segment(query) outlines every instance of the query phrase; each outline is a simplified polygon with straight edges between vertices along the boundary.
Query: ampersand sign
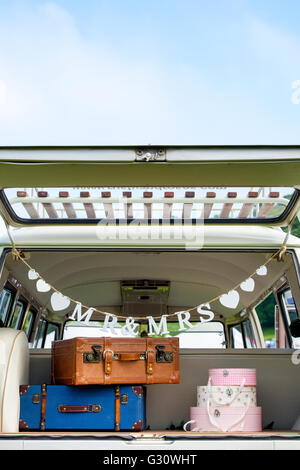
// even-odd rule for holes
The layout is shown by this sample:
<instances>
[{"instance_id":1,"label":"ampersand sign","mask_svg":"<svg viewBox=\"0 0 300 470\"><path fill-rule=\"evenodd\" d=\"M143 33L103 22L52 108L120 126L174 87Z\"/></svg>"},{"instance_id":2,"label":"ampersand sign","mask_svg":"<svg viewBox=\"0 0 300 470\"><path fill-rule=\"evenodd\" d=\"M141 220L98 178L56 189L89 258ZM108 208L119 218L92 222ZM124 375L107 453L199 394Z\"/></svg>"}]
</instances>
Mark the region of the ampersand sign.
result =
<instances>
[{"instance_id":1,"label":"ampersand sign","mask_svg":"<svg viewBox=\"0 0 300 470\"><path fill-rule=\"evenodd\" d=\"M135 322L133 317L128 317L126 320L125 325L121 328L122 334L127 335L133 335L135 336L139 334L139 324Z\"/></svg>"}]
</instances>

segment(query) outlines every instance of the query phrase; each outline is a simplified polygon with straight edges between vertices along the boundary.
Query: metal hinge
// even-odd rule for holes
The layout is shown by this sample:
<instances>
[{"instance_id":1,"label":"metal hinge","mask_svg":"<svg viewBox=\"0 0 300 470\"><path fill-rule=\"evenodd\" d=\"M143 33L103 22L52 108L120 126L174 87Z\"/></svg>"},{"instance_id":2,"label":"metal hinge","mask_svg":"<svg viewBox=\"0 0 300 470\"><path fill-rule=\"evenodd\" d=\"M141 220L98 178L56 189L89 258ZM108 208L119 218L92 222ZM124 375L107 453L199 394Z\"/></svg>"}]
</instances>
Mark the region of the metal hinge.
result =
<instances>
[{"instance_id":1,"label":"metal hinge","mask_svg":"<svg viewBox=\"0 0 300 470\"><path fill-rule=\"evenodd\" d=\"M135 161L152 162L159 162L166 161L166 152L165 150L161 148L157 149L150 149L138 148L135 153L136 155Z\"/></svg>"}]
</instances>

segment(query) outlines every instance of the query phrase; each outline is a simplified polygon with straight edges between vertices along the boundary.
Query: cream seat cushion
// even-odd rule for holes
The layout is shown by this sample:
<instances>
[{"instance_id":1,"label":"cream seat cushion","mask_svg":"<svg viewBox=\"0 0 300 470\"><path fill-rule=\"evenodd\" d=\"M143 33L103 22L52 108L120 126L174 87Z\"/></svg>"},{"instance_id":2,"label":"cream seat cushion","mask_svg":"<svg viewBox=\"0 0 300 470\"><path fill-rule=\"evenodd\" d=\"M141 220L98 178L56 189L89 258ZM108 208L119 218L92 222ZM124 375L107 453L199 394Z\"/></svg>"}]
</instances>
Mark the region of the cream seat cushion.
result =
<instances>
[{"instance_id":1,"label":"cream seat cushion","mask_svg":"<svg viewBox=\"0 0 300 470\"><path fill-rule=\"evenodd\" d=\"M7 328L0 328L0 417L0 432L18 432L19 428L19 417L20 407L19 388L20 384L29 384L29 353L27 336L23 331Z\"/></svg>"}]
</instances>

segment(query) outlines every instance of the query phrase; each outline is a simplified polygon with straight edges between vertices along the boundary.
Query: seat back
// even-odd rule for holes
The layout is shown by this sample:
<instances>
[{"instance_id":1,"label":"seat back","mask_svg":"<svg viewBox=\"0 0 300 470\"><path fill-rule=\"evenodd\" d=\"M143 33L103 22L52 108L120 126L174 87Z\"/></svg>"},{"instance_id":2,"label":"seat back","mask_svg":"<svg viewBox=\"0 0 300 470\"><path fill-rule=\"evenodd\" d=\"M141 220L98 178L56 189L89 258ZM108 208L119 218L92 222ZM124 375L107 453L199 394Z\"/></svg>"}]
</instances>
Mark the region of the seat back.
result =
<instances>
[{"instance_id":1,"label":"seat back","mask_svg":"<svg viewBox=\"0 0 300 470\"><path fill-rule=\"evenodd\" d=\"M19 428L19 415L20 409L19 386L23 384L28 384L29 380L29 355L27 335L24 332L9 328L0 328L0 432L18 432Z\"/></svg>"}]
</instances>

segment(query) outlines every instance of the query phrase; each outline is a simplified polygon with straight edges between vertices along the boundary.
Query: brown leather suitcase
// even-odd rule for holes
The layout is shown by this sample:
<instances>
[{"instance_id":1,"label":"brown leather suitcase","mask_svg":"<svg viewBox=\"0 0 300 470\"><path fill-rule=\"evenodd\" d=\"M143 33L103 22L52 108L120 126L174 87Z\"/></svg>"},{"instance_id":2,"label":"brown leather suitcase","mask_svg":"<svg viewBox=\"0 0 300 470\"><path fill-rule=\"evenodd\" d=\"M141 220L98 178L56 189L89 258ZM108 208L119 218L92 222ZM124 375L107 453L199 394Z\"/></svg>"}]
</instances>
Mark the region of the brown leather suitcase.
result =
<instances>
[{"instance_id":1,"label":"brown leather suitcase","mask_svg":"<svg viewBox=\"0 0 300 470\"><path fill-rule=\"evenodd\" d=\"M70 385L101 384L133 384L180 383L179 362L179 338L154 338L150 337L136 338L112 338L108 337L92 338L79 337L71 339L52 342L51 366L52 370L52 383Z\"/></svg>"}]
</instances>

